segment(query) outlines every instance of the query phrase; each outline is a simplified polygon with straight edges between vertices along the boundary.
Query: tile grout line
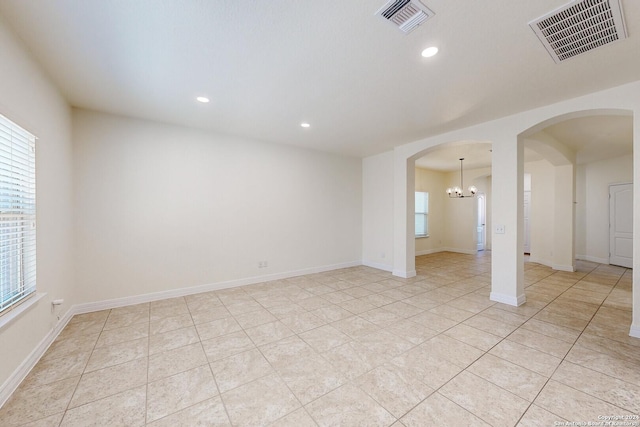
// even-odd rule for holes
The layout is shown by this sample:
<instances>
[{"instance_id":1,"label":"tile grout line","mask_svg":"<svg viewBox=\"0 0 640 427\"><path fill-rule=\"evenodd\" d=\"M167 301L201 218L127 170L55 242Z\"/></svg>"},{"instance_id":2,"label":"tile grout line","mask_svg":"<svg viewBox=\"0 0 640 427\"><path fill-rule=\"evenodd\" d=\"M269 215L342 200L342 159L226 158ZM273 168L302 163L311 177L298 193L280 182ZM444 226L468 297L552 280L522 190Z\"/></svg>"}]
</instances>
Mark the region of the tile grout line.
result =
<instances>
[{"instance_id":1,"label":"tile grout line","mask_svg":"<svg viewBox=\"0 0 640 427\"><path fill-rule=\"evenodd\" d=\"M567 356L577 344L580 338L600 309L603 305L607 298L611 293L626 271L626 268L615 283L617 284L613 286L602 301L589 320L589 321L582 330L569 349L562 358L560 362L556 367L540 389L525 411L518 420L518 423L535 402L549 382L551 381L553 376L565 360ZM598 267L596 265L592 270L555 298L546 305L548 306L559 298L571 289L578 283L590 274L594 272ZM569 386L571 388L575 390L589 395L597 399L602 400L602 399ZM563 419L565 418L543 408L541 408Z\"/></svg>"},{"instance_id":2,"label":"tile grout line","mask_svg":"<svg viewBox=\"0 0 640 427\"><path fill-rule=\"evenodd\" d=\"M571 290L575 288L576 285L590 274L598 268L594 267L590 272L583 276L575 282L570 287L566 289L554 298L548 302L534 314L532 316L528 316L527 320L520 324L515 330L511 331L508 335L504 337L498 342L469 364L459 373L437 389L434 390L430 395L439 391L443 387L459 375L460 373L465 371L471 366L479 359L485 355L489 353L489 351L512 335L514 333L520 329L525 324L540 312L546 308L551 304L555 302L565 294ZM452 282L439 286L433 289L425 290L419 293L413 294L404 298L393 301L367 311L370 311L382 308L400 302L405 303L406 300L416 296L426 294L430 292L442 289L444 292L444 288L448 288L457 283L460 282L471 279L474 277L485 277L484 274L486 273L476 274L476 275L464 278L461 278ZM576 339L575 339L570 348L565 354L565 355L561 360L560 364L565 361L566 357L569 353L576 345L580 337L582 336L586 329L591 323L601 308L603 307L606 300L616 288L622 279L627 270L623 274L618 277L616 284L612 286L607 295L601 302L597 309L595 310L587 324L582 330ZM83 369L83 372L80 377L69 402L64 412L62 413L63 417L60 422L64 419L64 417L69 409L70 403L78 389L78 387L82 378L85 374L86 367L90 360L93 353L96 349L100 338L104 332L104 328L112 311L110 310L108 315L104 322L101 330L95 342ZM416 314L416 316L425 313L430 313L430 309L434 309L437 307L444 306L448 304L452 301L472 295L480 295L480 291L488 286L484 285L476 289L472 290L458 296L449 294L450 296L454 297L454 298L429 309L425 309L421 307L416 307L421 310L421 313ZM288 384L281 377L279 372L275 369L271 363L264 355L261 348L257 346L255 341L246 333L246 329L241 326L241 330L245 333L253 344L255 349L259 351L261 355L267 362L276 373L281 381L285 383L285 384L289 390L298 401L302 408L305 408L305 412L313 419L310 415L306 409L305 405L303 405L293 391L290 389ZM344 290L340 288L332 288L333 290L323 294L312 294L312 297L317 297L322 299L330 306L334 306L339 307L345 309L337 303L333 303L328 299L323 297L323 295L327 295L331 293L338 292L343 292ZM376 292L370 295L378 295L393 289L408 286L410 286L420 282L418 281L408 281L404 282L398 281L400 284L399 286L388 289L385 291ZM150 359L149 348L148 346L146 356L147 360L147 379L146 384L147 392L145 404L145 409L148 404L148 396L149 374L150 364L149 366ZM273 315L269 309L257 300L255 294L244 293L252 300L255 301L264 309L268 311ZM438 332L436 336L440 335L444 335L447 331L461 324L466 320L458 321L454 319L450 320L457 322L456 325L450 327L439 332ZM410 342L412 345L409 349L402 351L399 355L393 356L396 357L409 351L429 340L425 340L419 344L413 344L413 342ZM340 319L332 322L327 321L326 319L322 319L325 323L321 326L316 327L311 329L312 330L320 328L328 325L331 326L335 323L340 321ZM198 336L198 342L200 343L200 347L204 352L204 348L202 345L202 338L198 330L197 325L193 324L194 329L195 329ZM150 327L151 329L151 310L149 310L149 321L147 341L149 346L149 342L151 338ZM549 376L547 380L532 402L528 406L527 410L532 406L534 401L540 394L542 390L547 385L551 378ZM219 393L220 390L217 384L217 381L213 372L211 365L207 357L207 362L217 388ZM482 313L496 306L496 304L493 304L489 307L485 307L482 311L473 314L470 318ZM347 317L349 318L354 317L363 318L359 315L363 313L356 313L347 310L352 316ZM357 342L359 338L346 334L349 338L349 342ZM390 325L386 324L383 328L376 324L377 329L374 333L378 332L385 329ZM346 382L338 387L339 388L344 385L352 383L356 387L360 388L351 379ZM555 273L552 273L542 278L528 286L531 286L539 282L545 278L552 276ZM392 322L392 324L406 320L410 320L412 317L400 319L396 322ZM292 337L295 336L301 339L298 333L294 331L290 331L293 333ZM554 326L559 326L552 323L548 322L544 320L537 320L541 322L547 323ZM373 283L377 283L384 280L391 280L383 277L376 282L370 282ZM398 420L413 410L415 406L403 415L396 420ZM367 286L365 285L354 285L347 289L358 287ZM276 316L275 322L279 322L282 323L282 319ZM303 287L296 285L299 289L304 291L308 287ZM470 345L453 337L448 337L450 338L468 345ZM373 396L370 396L374 401L384 408ZM229 312L229 317L235 319L235 315ZM378 367L375 367L370 370L361 375L365 375ZM298 301L290 300L291 303L298 305ZM512 312L508 310L502 310L506 313L517 314ZM317 354L324 358L322 354L318 352L314 349L315 354ZM329 286L325 284L320 282L316 282L321 284L317 286ZM551 376L555 373L560 365L558 365L554 370ZM332 391L330 391L315 399L314 401L320 398L325 395ZM223 405L227 414L227 418L229 415L223 401ZM192 312L187 303L187 307L191 316ZM296 411L297 409L283 416L284 418L291 413ZM244 313L238 313L241 314L248 314L253 312L251 311ZM352 300L359 300L360 298L353 297ZM305 313L311 313L311 311L305 309ZM593 397L599 400L603 400L594 395ZM423 325L419 325L422 327L429 329L429 328ZM426 398L419 402L417 406L425 400ZM219 299L223 306L227 306ZM195 323L192 316L191 317L192 323ZM502 389L510 393L509 391L499 386ZM146 410L145 413L145 422L147 421L146 416ZM525 411L521 417L522 418L527 411ZM543 335L550 336L543 333L539 332ZM196 405L197 403L193 404L195 405L190 405L189 407ZM112 365L112 366L117 366L121 364ZM270 306L273 308L278 306ZM476 329L472 325L471 328ZM500 309L500 306L495 308ZM472 414L476 417L478 415ZM270 344L269 342L264 345ZM589 291L587 288L585 291ZM129 326L123 326L124 328ZM602 375L610 376L606 374ZM582 301L576 300L578 302ZM532 348L527 345L527 347ZM485 332L480 330L478 331ZM221 393L218 394L221 396ZM431 313L435 315L435 313ZM172 414L168 414L168 416ZM190 328L191 326L187 327Z\"/></svg>"}]
</instances>

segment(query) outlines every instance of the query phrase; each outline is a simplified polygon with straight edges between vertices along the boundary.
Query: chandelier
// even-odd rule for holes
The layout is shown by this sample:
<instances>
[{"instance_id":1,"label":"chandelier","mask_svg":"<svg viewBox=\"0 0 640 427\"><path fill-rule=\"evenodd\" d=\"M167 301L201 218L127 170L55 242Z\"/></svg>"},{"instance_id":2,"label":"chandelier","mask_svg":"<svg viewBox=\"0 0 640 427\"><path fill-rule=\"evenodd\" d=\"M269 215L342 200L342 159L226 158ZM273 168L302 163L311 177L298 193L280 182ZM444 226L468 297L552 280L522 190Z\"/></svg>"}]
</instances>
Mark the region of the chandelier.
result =
<instances>
[{"instance_id":1,"label":"chandelier","mask_svg":"<svg viewBox=\"0 0 640 427\"><path fill-rule=\"evenodd\" d=\"M458 187L448 188L446 191L450 198L457 198L474 197L477 192L477 188L473 185L468 187L469 195L465 195L463 191L463 164L464 158L460 158L460 186Z\"/></svg>"}]
</instances>

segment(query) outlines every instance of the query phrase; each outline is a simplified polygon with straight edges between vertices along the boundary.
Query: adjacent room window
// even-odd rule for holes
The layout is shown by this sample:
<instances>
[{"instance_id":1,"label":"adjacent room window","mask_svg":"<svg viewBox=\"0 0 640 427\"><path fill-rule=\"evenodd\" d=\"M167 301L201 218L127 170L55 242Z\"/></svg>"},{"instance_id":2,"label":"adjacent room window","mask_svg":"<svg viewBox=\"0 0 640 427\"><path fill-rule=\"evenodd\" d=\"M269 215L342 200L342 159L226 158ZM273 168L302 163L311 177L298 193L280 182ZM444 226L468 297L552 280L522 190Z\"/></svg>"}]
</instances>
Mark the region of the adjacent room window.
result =
<instances>
[{"instance_id":1,"label":"adjacent room window","mask_svg":"<svg viewBox=\"0 0 640 427\"><path fill-rule=\"evenodd\" d=\"M6 311L34 292L36 284L36 229L35 166L35 137L0 114L0 313Z\"/></svg>"},{"instance_id":2,"label":"adjacent room window","mask_svg":"<svg viewBox=\"0 0 640 427\"><path fill-rule=\"evenodd\" d=\"M428 237L428 216L429 194L428 192L415 192L415 237Z\"/></svg>"}]
</instances>

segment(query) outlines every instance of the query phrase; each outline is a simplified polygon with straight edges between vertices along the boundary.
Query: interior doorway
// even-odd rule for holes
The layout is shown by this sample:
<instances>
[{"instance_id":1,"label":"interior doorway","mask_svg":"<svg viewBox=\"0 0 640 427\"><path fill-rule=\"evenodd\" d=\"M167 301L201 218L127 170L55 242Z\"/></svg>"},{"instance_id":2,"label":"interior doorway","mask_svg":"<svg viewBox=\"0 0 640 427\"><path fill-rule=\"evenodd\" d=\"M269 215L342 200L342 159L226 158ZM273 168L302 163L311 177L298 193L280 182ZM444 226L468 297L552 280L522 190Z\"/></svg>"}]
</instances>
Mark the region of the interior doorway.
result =
<instances>
[{"instance_id":1,"label":"interior doorway","mask_svg":"<svg viewBox=\"0 0 640 427\"><path fill-rule=\"evenodd\" d=\"M615 265L632 268L633 260L633 184L628 183L624 184L609 185L610 250L609 248L609 263Z\"/></svg>"},{"instance_id":2,"label":"interior doorway","mask_svg":"<svg viewBox=\"0 0 640 427\"><path fill-rule=\"evenodd\" d=\"M530 243L531 237L530 239L531 231L530 222L531 200L531 191L524 191L524 198L523 196L524 204L524 253L529 255L531 251L530 247Z\"/></svg>"},{"instance_id":3,"label":"interior doorway","mask_svg":"<svg viewBox=\"0 0 640 427\"><path fill-rule=\"evenodd\" d=\"M479 193L477 196L477 251L484 251L486 246L486 195L483 193Z\"/></svg>"},{"instance_id":4,"label":"interior doorway","mask_svg":"<svg viewBox=\"0 0 640 427\"><path fill-rule=\"evenodd\" d=\"M531 239L531 226L530 222L531 208L531 173L524 173L524 188L523 199L524 207L523 205L524 221L523 227L524 235L524 253L529 256L531 251L530 245Z\"/></svg>"}]
</instances>

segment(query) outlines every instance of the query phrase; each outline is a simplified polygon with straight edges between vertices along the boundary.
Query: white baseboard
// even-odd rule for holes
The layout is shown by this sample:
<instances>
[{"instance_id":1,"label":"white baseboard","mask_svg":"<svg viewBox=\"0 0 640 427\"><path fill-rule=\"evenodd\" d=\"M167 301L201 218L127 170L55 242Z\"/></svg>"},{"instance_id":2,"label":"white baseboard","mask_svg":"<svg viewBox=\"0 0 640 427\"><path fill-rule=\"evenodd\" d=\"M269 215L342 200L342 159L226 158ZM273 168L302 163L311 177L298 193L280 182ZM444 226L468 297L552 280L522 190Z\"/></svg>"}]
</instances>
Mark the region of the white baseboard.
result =
<instances>
[{"instance_id":1,"label":"white baseboard","mask_svg":"<svg viewBox=\"0 0 640 427\"><path fill-rule=\"evenodd\" d=\"M585 255L576 255L576 259L581 260L593 262L603 264L609 264L609 259L607 258L603 258Z\"/></svg>"},{"instance_id":2,"label":"white baseboard","mask_svg":"<svg viewBox=\"0 0 640 427\"><path fill-rule=\"evenodd\" d=\"M574 272L576 271L575 266L571 265L566 265L554 264L553 262L533 256L529 256L529 262L543 265L559 271Z\"/></svg>"},{"instance_id":3,"label":"white baseboard","mask_svg":"<svg viewBox=\"0 0 640 427\"><path fill-rule=\"evenodd\" d=\"M399 270L392 270L392 275L403 278L411 278L416 276L417 274L416 270L409 271Z\"/></svg>"},{"instance_id":4,"label":"white baseboard","mask_svg":"<svg viewBox=\"0 0 640 427\"><path fill-rule=\"evenodd\" d=\"M81 304L74 306L75 310L75 314L85 313L121 307L155 301L164 299L173 298L206 292L238 287L270 281L290 278L310 274L318 273L363 265L361 261L350 262L285 272L226 281L185 288L175 289L133 296L100 301L96 302Z\"/></svg>"},{"instance_id":5,"label":"white baseboard","mask_svg":"<svg viewBox=\"0 0 640 427\"><path fill-rule=\"evenodd\" d=\"M418 256L427 255L444 251L444 249L438 248L436 249L430 249L418 251L415 252L415 255Z\"/></svg>"},{"instance_id":6,"label":"white baseboard","mask_svg":"<svg viewBox=\"0 0 640 427\"><path fill-rule=\"evenodd\" d=\"M464 249L448 247L443 247L441 248L431 249L416 251L415 254L417 256L427 255L435 253L446 252L450 252L466 254L477 254L477 250L468 249Z\"/></svg>"},{"instance_id":7,"label":"white baseboard","mask_svg":"<svg viewBox=\"0 0 640 427\"><path fill-rule=\"evenodd\" d=\"M551 266L554 270L570 272L574 272L576 271L575 266L571 265L561 265L555 264Z\"/></svg>"},{"instance_id":8,"label":"white baseboard","mask_svg":"<svg viewBox=\"0 0 640 427\"><path fill-rule=\"evenodd\" d=\"M540 264L552 268L552 262L546 260L535 256L536 255L530 255L529 258L529 262L534 263Z\"/></svg>"},{"instance_id":9,"label":"white baseboard","mask_svg":"<svg viewBox=\"0 0 640 427\"><path fill-rule=\"evenodd\" d=\"M373 268L389 272L393 272L393 267L394 266L390 265L369 261L364 261L363 259L362 265Z\"/></svg>"},{"instance_id":10,"label":"white baseboard","mask_svg":"<svg viewBox=\"0 0 640 427\"><path fill-rule=\"evenodd\" d=\"M444 251L448 252L452 252L465 254L474 255L478 253L478 251L473 249L462 249L458 248L446 247L447 248L443 248L437 252L444 252Z\"/></svg>"},{"instance_id":11,"label":"white baseboard","mask_svg":"<svg viewBox=\"0 0 640 427\"><path fill-rule=\"evenodd\" d=\"M629 336L636 338L640 338L640 326L632 324L630 328Z\"/></svg>"},{"instance_id":12,"label":"white baseboard","mask_svg":"<svg viewBox=\"0 0 640 427\"><path fill-rule=\"evenodd\" d=\"M219 290L253 284L275 280L285 279L302 275L318 273L363 265L361 261L350 262L272 274L209 284L186 288L171 290L94 302L74 305L67 311L54 327L41 341L21 364L0 387L0 408L5 403L37 363L74 315L144 303L163 299L188 295L215 290Z\"/></svg>"},{"instance_id":13,"label":"white baseboard","mask_svg":"<svg viewBox=\"0 0 640 427\"><path fill-rule=\"evenodd\" d=\"M490 292L490 300L493 301L513 306L520 306L526 302L526 296L523 294L516 297L498 293L494 292Z\"/></svg>"},{"instance_id":14,"label":"white baseboard","mask_svg":"<svg viewBox=\"0 0 640 427\"><path fill-rule=\"evenodd\" d=\"M0 407L2 407L37 363L60 333L71 319L75 313L72 307L65 313L55 326L40 342L29 355L3 384L0 388Z\"/></svg>"}]
</instances>

